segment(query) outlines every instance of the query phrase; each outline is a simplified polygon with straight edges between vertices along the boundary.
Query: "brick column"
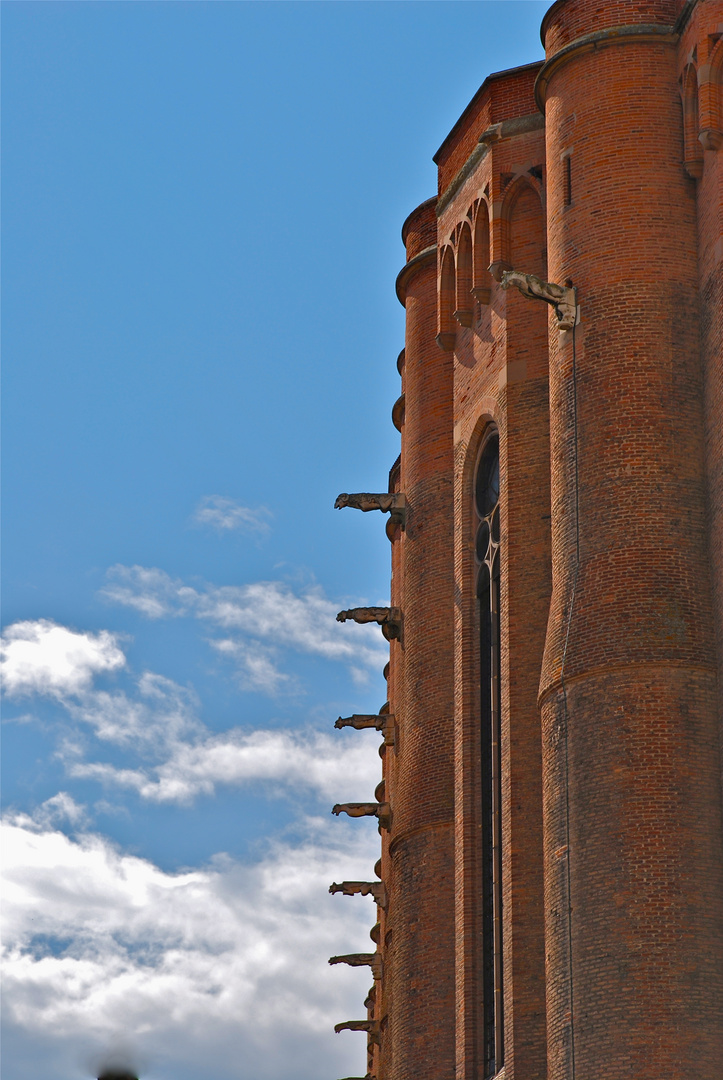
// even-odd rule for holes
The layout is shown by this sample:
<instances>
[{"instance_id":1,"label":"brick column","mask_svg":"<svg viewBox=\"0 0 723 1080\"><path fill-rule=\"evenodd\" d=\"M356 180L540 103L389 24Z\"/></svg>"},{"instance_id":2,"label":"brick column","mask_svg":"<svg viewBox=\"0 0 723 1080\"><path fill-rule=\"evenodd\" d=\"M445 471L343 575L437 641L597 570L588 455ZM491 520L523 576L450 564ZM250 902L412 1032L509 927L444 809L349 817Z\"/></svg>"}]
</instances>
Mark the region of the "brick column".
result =
<instances>
[{"instance_id":1,"label":"brick column","mask_svg":"<svg viewBox=\"0 0 723 1080\"><path fill-rule=\"evenodd\" d=\"M698 330L695 186L683 169L680 99L676 82L676 0L611 0L603 6L584 0L558 0L544 21L548 59L537 85L546 107L549 280L577 285L583 318L576 335L577 430L573 386L573 334L561 336L550 322L553 596L541 685L546 879L549 1079L720 1080L723 1057L723 843L718 755L716 664L706 523L701 363Z\"/></svg>"},{"instance_id":2,"label":"brick column","mask_svg":"<svg viewBox=\"0 0 723 1080\"><path fill-rule=\"evenodd\" d=\"M435 342L437 274L435 200L428 201L410 216L404 228L408 262L398 281L398 292L407 312L404 375L405 402L400 484L408 499L406 531L397 539L402 580L394 585L403 613L403 641L392 644L392 672L398 663L402 678L395 682L394 710L399 724L393 772L392 823L387 852L391 888L387 918L385 977L390 1005L389 1034L394 1056L386 1072L394 1080L434 1080L454 1074L454 906L453 883L454 834L453 719L453 496L452 353L441 351Z\"/></svg>"}]
</instances>

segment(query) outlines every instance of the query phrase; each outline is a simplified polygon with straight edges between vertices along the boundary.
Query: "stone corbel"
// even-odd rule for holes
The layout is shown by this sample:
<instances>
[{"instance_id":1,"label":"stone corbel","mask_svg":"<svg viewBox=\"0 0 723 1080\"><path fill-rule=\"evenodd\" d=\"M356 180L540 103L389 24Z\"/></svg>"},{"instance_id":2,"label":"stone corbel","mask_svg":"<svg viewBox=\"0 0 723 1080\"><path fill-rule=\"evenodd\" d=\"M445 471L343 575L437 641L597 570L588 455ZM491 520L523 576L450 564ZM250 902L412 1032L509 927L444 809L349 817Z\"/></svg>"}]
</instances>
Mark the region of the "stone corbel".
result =
<instances>
[{"instance_id":1,"label":"stone corbel","mask_svg":"<svg viewBox=\"0 0 723 1080\"><path fill-rule=\"evenodd\" d=\"M359 607L340 611L335 620L343 623L350 620L360 624L371 623L376 623L381 626L383 635L388 641L401 638L401 610L396 607Z\"/></svg>"},{"instance_id":2,"label":"stone corbel","mask_svg":"<svg viewBox=\"0 0 723 1080\"><path fill-rule=\"evenodd\" d=\"M331 811L333 815L337 816L341 813L345 813L352 818L358 818L368 816L373 816L378 818L380 828L390 829L391 813L389 803L357 803L335 804Z\"/></svg>"},{"instance_id":3,"label":"stone corbel","mask_svg":"<svg viewBox=\"0 0 723 1080\"><path fill-rule=\"evenodd\" d=\"M717 151L723 144L723 132L713 128L705 128L700 131L698 138L702 145L704 150L713 151Z\"/></svg>"},{"instance_id":4,"label":"stone corbel","mask_svg":"<svg viewBox=\"0 0 723 1080\"><path fill-rule=\"evenodd\" d=\"M374 977L377 981L382 978L383 968L383 963L381 955L377 952L372 953L365 953L349 954L331 957L328 962L332 965L343 963L353 967L367 966L371 968Z\"/></svg>"},{"instance_id":5,"label":"stone corbel","mask_svg":"<svg viewBox=\"0 0 723 1080\"><path fill-rule=\"evenodd\" d=\"M558 330L563 331L571 330L576 326L577 312L576 290L570 286L563 286L553 283L545 282L531 274L526 274L513 270L502 272L500 284L504 290L514 285L525 297L541 300L549 304L554 308L558 321Z\"/></svg>"},{"instance_id":6,"label":"stone corbel","mask_svg":"<svg viewBox=\"0 0 723 1080\"><path fill-rule=\"evenodd\" d=\"M399 525L403 529L405 528L407 503L404 493L373 493L363 492L361 493L340 493L335 502L334 507L338 509L350 507L366 512L377 510L390 513L390 520L387 527Z\"/></svg>"},{"instance_id":7,"label":"stone corbel","mask_svg":"<svg viewBox=\"0 0 723 1080\"><path fill-rule=\"evenodd\" d=\"M358 895L372 895L377 905L385 909L387 901L386 889L383 882L379 881L375 882L357 881L346 881L339 883L333 882L328 891L332 894L340 893L347 896Z\"/></svg>"},{"instance_id":8,"label":"stone corbel","mask_svg":"<svg viewBox=\"0 0 723 1080\"><path fill-rule=\"evenodd\" d=\"M334 1030L337 1034L345 1030L367 1032L370 1042L380 1045L380 1022L375 1020L353 1020L334 1025Z\"/></svg>"},{"instance_id":9,"label":"stone corbel","mask_svg":"<svg viewBox=\"0 0 723 1080\"><path fill-rule=\"evenodd\" d=\"M502 123L496 123L487 128L479 137L478 142L489 147L492 143L499 141L502 137Z\"/></svg>"}]
</instances>

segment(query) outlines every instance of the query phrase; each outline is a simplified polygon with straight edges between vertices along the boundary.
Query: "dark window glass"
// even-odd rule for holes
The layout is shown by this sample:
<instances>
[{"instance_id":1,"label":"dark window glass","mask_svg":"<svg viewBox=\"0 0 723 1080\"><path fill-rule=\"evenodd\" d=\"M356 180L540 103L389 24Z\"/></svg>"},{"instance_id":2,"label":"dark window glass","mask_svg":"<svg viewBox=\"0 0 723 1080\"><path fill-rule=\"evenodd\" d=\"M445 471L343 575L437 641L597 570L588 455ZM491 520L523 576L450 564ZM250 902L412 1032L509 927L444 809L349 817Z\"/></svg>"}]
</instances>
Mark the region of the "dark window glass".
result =
<instances>
[{"instance_id":1,"label":"dark window glass","mask_svg":"<svg viewBox=\"0 0 723 1080\"><path fill-rule=\"evenodd\" d=\"M495 434L487 440L478 466L475 489L478 522L476 540L476 552L479 565L477 591L479 606L480 643L481 761L482 835L481 839L482 979L483 1074L485 1078L494 1076L504 1064L504 1027L502 949L502 834L501 811L500 702L500 599L499 437Z\"/></svg>"}]
</instances>

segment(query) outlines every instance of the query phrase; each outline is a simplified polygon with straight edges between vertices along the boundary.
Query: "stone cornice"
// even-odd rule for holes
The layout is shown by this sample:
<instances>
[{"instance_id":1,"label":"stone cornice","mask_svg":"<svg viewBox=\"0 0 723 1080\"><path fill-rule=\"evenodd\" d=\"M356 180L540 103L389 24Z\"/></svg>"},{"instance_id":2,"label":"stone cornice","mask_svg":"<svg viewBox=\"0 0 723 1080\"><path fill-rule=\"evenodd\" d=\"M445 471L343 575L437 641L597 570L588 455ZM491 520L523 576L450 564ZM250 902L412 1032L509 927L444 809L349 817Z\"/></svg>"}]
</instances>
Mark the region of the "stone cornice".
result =
<instances>
[{"instance_id":1,"label":"stone cornice","mask_svg":"<svg viewBox=\"0 0 723 1080\"><path fill-rule=\"evenodd\" d=\"M469 176L484 158L492 143L536 130L544 129L544 116L535 113L505 121L493 125L479 136L478 144L445 190L439 197L437 201L437 217L441 215Z\"/></svg>"},{"instance_id":2,"label":"stone cornice","mask_svg":"<svg viewBox=\"0 0 723 1080\"><path fill-rule=\"evenodd\" d=\"M544 113L548 86L554 73L574 58L614 44L658 43L677 44L678 36L675 27L650 24L615 27L583 36L566 46L550 58L542 67L535 84L535 96L539 109Z\"/></svg>"},{"instance_id":3,"label":"stone cornice","mask_svg":"<svg viewBox=\"0 0 723 1080\"><path fill-rule=\"evenodd\" d=\"M409 261L405 265L397 276L395 285L396 293L400 303L405 307L406 297L406 290L409 282L416 273L430 264L436 265L437 255L437 246L435 245L427 248L420 252Z\"/></svg>"}]
</instances>

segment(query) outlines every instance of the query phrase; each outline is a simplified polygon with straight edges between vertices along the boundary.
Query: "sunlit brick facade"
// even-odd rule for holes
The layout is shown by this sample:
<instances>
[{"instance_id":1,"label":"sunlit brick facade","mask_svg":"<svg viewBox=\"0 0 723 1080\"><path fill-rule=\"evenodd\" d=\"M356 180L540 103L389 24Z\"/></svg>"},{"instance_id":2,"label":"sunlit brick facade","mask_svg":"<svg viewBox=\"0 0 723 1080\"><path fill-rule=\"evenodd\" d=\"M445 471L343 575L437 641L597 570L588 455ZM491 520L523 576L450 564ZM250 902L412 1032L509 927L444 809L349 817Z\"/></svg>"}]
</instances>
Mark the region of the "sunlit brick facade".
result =
<instances>
[{"instance_id":1,"label":"sunlit brick facade","mask_svg":"<svg viewBox=\"0 0 723 1080\"><path fill-rule=\"evenodd\" d=\"M406 311L406 343L398 362L403 386L392 416L401 433L401 457L391 470L389 491L398 495L389 527L393 563L387 719L381 715L383 780L376 793L381 839L373 990L367 1001L368 1075L382 1080L720 1080L723 1076L723 843L721 785L723 706L723 0L556 0L542 22L546 61L489 76L436 153L439 193L412 212L402 228L407 258L396 287ZM539 298L536 283L505 276L511 270L562 287Z\"/></svg>"}]
</instances>

